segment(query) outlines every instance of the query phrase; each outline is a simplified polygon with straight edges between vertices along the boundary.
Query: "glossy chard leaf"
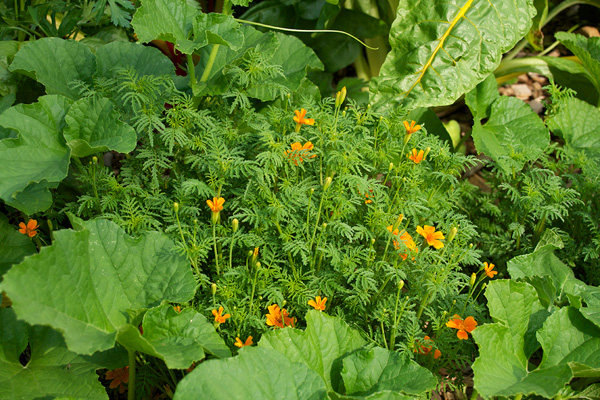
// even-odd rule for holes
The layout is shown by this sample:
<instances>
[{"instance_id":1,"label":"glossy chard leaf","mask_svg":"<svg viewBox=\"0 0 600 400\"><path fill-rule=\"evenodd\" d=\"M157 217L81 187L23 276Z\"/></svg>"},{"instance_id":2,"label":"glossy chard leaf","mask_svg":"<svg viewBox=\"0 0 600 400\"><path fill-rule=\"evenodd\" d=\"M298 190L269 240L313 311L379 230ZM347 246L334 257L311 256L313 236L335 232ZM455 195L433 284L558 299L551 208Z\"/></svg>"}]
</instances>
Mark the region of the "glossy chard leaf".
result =
<instances>
[{"instance_id":1,"label":"glossy chard leaf","mask_svg":"<svg viewBox=\"0 0 600 400\"><path fill-rule=\"evenodd\" d=\"M9 108L0 115L0 126L17 131L18 138L8 138L0 140L0 157L3 161L3 168L0 168L0 198L14 207L28 214L43 211L50 207L52 200L49 188L56 187L67 175L70 158L70 150L66 145L62 134L65 116L73 102L65 97L56 95L47 95L39 98L38 102L30 105L20 104Z\"/></svg>"},{"instance_id":2,"label":"glossy chard leaf","mask_svg":"<svg viewBox=\"0 0 600 400\"><path fill-rule=\"evenodd\" d=\"M567 147L577 151L583 151L591 158L600 159L600 131L600 111L595 107L584 101L575 98L572 98L561 101L558 112L547 120L548 128L555 134L563 138Z\"/></svg>"},{"instance_id":3,"label":"glossy chard leaf","mask_svg":"<svg viewBox=\"0 0 600 400\"><path fill-rule=\"evenodd\" d=\"M200 392L203 398L219 400L240 399L256 399L273 400L277 399L296 400L316 400L327 399L326 387L322 378L315 372L302 363L292 361L284 355L271 349L259 347L242 348L238 357L221 360L209 360L199 365L178 384L174 399L179 400L197 398Z\"/></svg>"},{"instance_id":4,"label":"glossy chard leaf","mask_svg":"<svg viewBox=\"0 0 600 400\"><path fill-rule=\"evenodd\" d=\"M68 350L60 333L49 328L40 326L29 327L23 321L17 320L13 309L0 308L0 398L11 399L57 398L61 397L95 399L108 399L105 388L98 380L98 376L95 371L100 368L113 368L122 367L127 361L126 352L105 354L99 353L89 357L76 354ZM31 357L26 365L22 365L19 358L29 342Z\"/></svg>"},{"instance_id":5,"label":"glossy chard leaf","mask_svg":"<svg viewBox=\"0 0 600 400\"><path fill-rule=\"evenodd\" d=\"M79 99L78 90L69 86L72 81L77 80L91 82L91 78L95 71L94 55L86 45L77 41L65 40L58 38L43 38L29 42L19 50L10 66L9 70L23 73L33 78L45 86L47 94L59 94L74 100Z\"/></svg>"},{"instance_id":6,"label":"glossy chard leaf","mask_svg":"<svg viewBox=\"0 0 600 400\"><path fill-rule=\"evenodd\" d=\"M366 342L357 331L353 330L342 320L314 310L306 314L307 327L305 331L290 328L275 330L262 336L258 346L269 349L273 349L285 355L290 361L303 363L320 375L326 383L328 390L335 390L339 388L340 382L338 375L342 368L341 357L363 346Z\"/></svg>"},{"instance_id":7,"label":"glossy chard leaf","mask_svg":"<svg viewBox=\"0 0 600 400\"><path fill-rule=\"evenodd\" d=\"M63 134L71 150L71 154L76 157L83 157L97 153L112 150L123 153L128 153L135 148L137 141L136 133L132 127L119 120L119 114L114 108L113 104L108 98L84 98L74 103L69 110L65 118L67 126L64 130Z\"/></svg>"},{"instance_id":8,"label":"glossy chard leaf","mask_svg":"<svg viewBox=\"0 0 600 400\"><path fill-rule=\"evenodd\" d=\"M424 395L426 391L433 390L437 384L437 380L432 373L404 355L378 347L376 348L358 350L343 359L343 369L341 373L346 393L352 395L359 395L366 396L380 392L391 391L401 394L420 396Z\"/></svg>"},{"instance_id":9,"label":"glossy chard leaf","mask_svg":"<svg viewBox=\"0 0 600 400\"><path fill-rule=\"evenodd\" d=\"M89 354L114 347L119 333L137 327L132 325L126 310L138 310L153 307L163 301L178 302L188 301L194 294L194 280L185 258L175 253L173 242L162 234L151 232L137 239L131 238L120 228L112 222L98 219L86 222L75 222L80 230L62 230L54 232L55 238L53 246L44 247L39 254L26 258L19 266L6 273L0 287L10 298L18 317L32 324L42 324L49 325L63 333L69 349L81 354Z\"/></svg>"},{"instance_id":10,"label":"glossy chard leaf","mask_svg":"<svg viewBox=\"0 0 600 400\"><path fill-rule=\"evenodd\" d=\"M231 353L221 337L217 333L212 323L208 322L204 316L190 309L186 309L179 313L170 305L164 304L147 311L143 320L143 336L134 325L129 325L120 330L117 341L128 349L145 353L164 360L167 366L172 369L186 369L193 363L203 359L206 351L218 357L230 357Z\"/></svg>"},{"instance_id":11,"label":"glossy chard leaf","mask_svg":"<svg viewBox=\"0 0 600 400\"><path fill-rule=\"evenodd\" d=\"M548 145L550 140L550 135L543 122L527 103L513 97L502 96L492 103L488 121L483 125L476 119L472 133L475 145L478 151L484 153L491 158L507 173L521 170L526 162L536 160L542 153Z\"/></svg>"},{"instance_id":12,"label":"glossy chard leaf","mask_svg":"<svg viewBox=\"0 0 600 400\"><path fill-rule=\"evenodd\" d=\"M501 0L493 2L470 0L453 0L448 2L403 0L399 4L389 37L390 44L392 49L382 67L380 77L372 79L370 89L373 96L372 102L376 107L388 108L402 105L407 108L438 106L450 104L469 91L496 69L501 60L502 54L508 50L529 31L532 18L536 12L532 0Z\"/></svg>"}]
</instances>

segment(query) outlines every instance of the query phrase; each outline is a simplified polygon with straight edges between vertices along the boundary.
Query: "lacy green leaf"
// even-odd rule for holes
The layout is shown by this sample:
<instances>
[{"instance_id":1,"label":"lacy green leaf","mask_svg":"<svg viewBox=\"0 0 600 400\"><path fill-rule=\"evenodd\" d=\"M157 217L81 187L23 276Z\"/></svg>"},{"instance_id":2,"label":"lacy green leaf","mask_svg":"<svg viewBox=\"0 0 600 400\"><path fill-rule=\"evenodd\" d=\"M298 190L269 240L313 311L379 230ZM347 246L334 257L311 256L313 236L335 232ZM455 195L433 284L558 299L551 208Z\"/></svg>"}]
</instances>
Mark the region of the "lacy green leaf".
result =
<instances>
[{"instance_id":1,"label":"lacy green leaf","mask_svg":"<svg viewBox=\"0 0 600 400\"><path fill-rule=\"evenodd\" d=\"M403 0L399 2L395 19L390 31L389 40L392 49L381 68L380 77L372 79L370 88L375 107L394 107L401 105L412 108L448 105L473 88L495 70L501 60L502 54L511 49L529 30L532 18L536 12L532 0L502 0L491 2L468 0L453 0L448 2Z\"/></svg>"},{"instance_id":2,"label":"lacy green leaf","mask_svg":"<svg viewBox=\"0 0 600 400\"><path fill-rule=\"evenodd\" d=\"M0 253L2 256L0 259L0 276L1 276L10 269L12 265L20 263L25 256L35 253L36 248L31 239L26 235L21 234L18 230L18 227L9 224L8 219L2 214L0 214Z\"/></svg>"},{"instance_id":3,"label":"lacy green leaf","mask_svg":"<svg viewBox=\"0 0 600 400\"><path fill-rule=\"evenodd\" d=\"M242 348L238 357L221 360L209 360L199 365L178 384L174 399L179 400L196 398L200 392L203 398L218 400L243 399L256 399L273 400L277 399L296 400L312 400L327 399L326 385L319 375L302 363L294 362L277 351L260 347Z\"/></svg>"},{"instance_id":4,"label":"lacy green leaf","mask_svg":"<svg viewBox=\"0 0 600 400\"><path fill-rule=\"evenodd\" d=\"M328 390L334 390L338 388L340 381L336 378L332 378L332 370L339 373L342 367L340 357L363 346L366 342L357 331L353 330L339 318L332 317L314 310L308 312L306 317L307 327L305 331L289 328L275 330L262 336L258 346L276 350L286 356L290 361L303 363L320 375L326 383Z\"/></svg>"},{"instance_id":5,"label":"lacy green leaf","mask_svg":"<svg viewBox=\"0 0 600 400\"><path fill-rule=\"evenodd\" d=\"M421 395L429 390L433 390L437 384L437 380L430 371L404 355L378 347L376 348L358 350L343 359L343 369L341 373L346 393L353 395L368 395L389 390L411 395Z\"/></svg>"},{"instance_id":6,"label":"lacy green leaf","mask_svg":"<svg viewBox=\"0 0 600 400\"><path fill-rule=\"evenodd\" d=\"M595 107L584 101L574 98L562 100L558 112L550 118L547 122L549 129L555 134L564 139L566 146L574 150L585 152L588 156L600 161L600 134L600 111Z\"/></svg>"},{"instance_id":7,"label":"lacy green leaf","mask_svg":"<svg viewBox=\"0 0 600 400\"><path fill-rule=\"evenodd\" d=\"M174 243L163 234L150 232L137 239L130 237L113 222L98 219L82 223L82 230L56 230L53 245L44 248L39 254L26 258L19 266L6 273L0 286L12 300L14 309L19 317L32 324L42 324L49 325L63 333L69 349L81 354L88 354L112 348L115 344L118 332L128 327L137 328L131 325L127 310L148 308L158 305L161 301L180 302L188 301L194 294L195 283L185 258L174 252Z\"/></svg>"},{"instance_id":8,"label":"lacy green leaf","mask_svg":"<svg viewBox=\"0 0 600 400\"><path fill-rule=\"evenodd\" d=\"M48 188L57 186L67 175L70 158L70 149L66 146L62 133L65 116L72 102L65 97L56 95L47 95L39 98L37 103L28 105L22 104L11 107L0 115L0 126L17 131L19 137L0 140L0 158L3 162L3 166L0 170L0 198L27 214L45 210L51 205L52 199ZM19 192L25 192L24 196L19 198Z\"/></svg>"},{"instance_id":9,"label":"lacy green leaf","mask_svg":"<svg viewBox=\"0 0 600 400\"><path fill-rule=\"evenodd\" d=\"M47 94L59 94L75 100L79 98L77 89L70 88L69 84L76 80L91 82L91 78L95 71L94 56L89 48L84 44L79 42L57 38L43 38L28 42L19 50L10 66L9 70L23 73L33 78L45 86Z\"/></svg>"},{"instance_id":10,"label":"lacy green leaf","mask_svg":"<svg viewBox=\"0 0 600 400\"><path fill-rule=\"evenodd\" d=\"M492 103L489 120L483 126L477 120L474 125L472 133L476 149L490 157L507 173L521 170L526 162L536 160L542 153L550 141L550 135L543 122L527 103L513 97L502 96Z\"/></svg>"},{"instance_id":11,"label":"lacy green leaf","mask_svg":"<svg viewBox=\"0 0 600 400\"><path fill-rule=\"evenodd\" d=\"M108 399L106 392L95 371L101 367L91 359L76 354L68 350L61 335L48 327L37 326L29 327L22 321L16 319L14 310L6 308L0 308L0 398L7 399L19 399L52 398L64 396L71 396L75 398L98 399ZM22 365L19 358L29 342L30 346L31 357L26 365Z\"/></svg>"},{"instance_id":12,"label":"lacy green leaf","mask_svg":"<svg viewBox=\"0 0 600 400\"><path fill-rule=\"evenodd\" d=\"M153 40L164 40L173 43L176 49L186 54L191 54L209 43L205 36L190 38L196 18L201 14L201 10L185 0L145 0L142 5L136 12L131 23L141 43L147 43Z\"/></svg>"},{"instance_id":13,"label":"lacy green leaf","mask_svg":"<svg viewBox=\"0 0 600 400\"><path fill-rule=\"evenodd\" d=\"M107 44L98 48L96 52L96 76L102 76L107 77L112 75L114 70L131 68L137 72L139 76L152 75L159 76L164 75L175 76L175 69L173 63L161 51L156 48L135 43L118 41Z\"/></svg>"},{"instance_id":14,"label":"lacy green leaf","mask_svg":"<svg viewBox=\"0 0 600 400\"><path fill-rule=\"evenodd\" d=\"M135 148L137 141L137 135L132 127L119 120L119 113L114 109L114 105L108 98L84 98L74 103L69 110L65 118L67 126L63 134L67 144L71 149L72 155L76 157L83 157L97 153L113 150L122 153L128 153Z\"/></svg>"}]
</instances>

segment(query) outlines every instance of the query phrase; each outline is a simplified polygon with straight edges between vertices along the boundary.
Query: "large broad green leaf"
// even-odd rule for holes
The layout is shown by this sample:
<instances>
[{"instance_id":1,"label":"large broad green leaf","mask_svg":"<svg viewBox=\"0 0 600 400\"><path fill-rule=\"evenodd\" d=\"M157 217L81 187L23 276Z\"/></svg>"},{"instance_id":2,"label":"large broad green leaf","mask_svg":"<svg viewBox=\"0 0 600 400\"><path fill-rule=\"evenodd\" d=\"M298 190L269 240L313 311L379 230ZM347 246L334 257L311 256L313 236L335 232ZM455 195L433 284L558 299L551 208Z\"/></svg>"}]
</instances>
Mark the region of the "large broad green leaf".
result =
<instances>
[{"instance_id":1,"label":"large broad green leaf","mask_svg":"<svg viewBox=\"0 0 600 400\"><path fill-rule=\"evenodd\" d=\"M536 160L542 153L549 143L550 135L543 122L527 103L513 97L502 96L492 103L489 120L483 126L477 120L474 125L472 133L477 150L492 158L506 173L513 173L521 170L526 162Z\"/></svg>"},{"instance_id":2,"label":"large broad green leaf","mask_svg":"<svg viewBox=\"0 0 600 400\"><path fill-rule=\"evenodd\" d=\"M390 31L389 39L392 49L382 67L380 77L372 79L370 88L375 106L386 107L404 106L412 108L420 106L430 107L451 104L463 94L471 90L499 65L503 53L507 51L528 32L535 12L532 0L502 0L491 2L476 0L455 0L444 2L433 0L401 0L398 6L395 20Z\"/></svg>"},{"instance_id":3,"label":"large broad green leaf","mask_svg":"<svg viewBox=\"0 0 600 400\"><path fill-rule=\"evenodd\" d=\"M132 127L119 120L119 113L115 110L112 102L106 98L95 99L91 98L84 98L74 103L69 110L65 118L67 126L63 134L74 157L84 157L99 152L112 150L123 153L128 153L135 148L137 141L136 133Z\"/></svg>"},{"instance_id":4,"label":"large broad green leaf","mask_svg":"<svg viewBox=\"0 0 600 400\"><path fill-rule=\"evenodd\" d=\"M42 38L28 43L17 53L10 67L10 71L16 71L25 73L44 85L48 94L61 94L74 100L79 98L77 89L70 88L69 84L75 80L90 82L95 70L94 56L87 46L79 42L57 38Z\"/></svg>"},{"instance_id":5,"label":"large broad green leaf","mask_svg":"<svg viewBox=\"0 0 600 400\"><path fill-rule=\"evenodd\" d=\"M600 110L584 101L574 98L561 101L559 111L547 121L549 129L555 134L563 138L566 146L572 149L584 151L590 157L600 160L600 119Z\"/></svg>"},{"instance_id":6,"label":"large broad green leaf","mask_svg":"<svg viewBox=\"0 0 600 400\"><path fill-rule=\"evenodd\" d=\"M244 36L244 46L238 51L223 47L219 48L206 82L199 83L196 95L214 95L224 93L229 88L229 78L223 73L225 67L242 63L243 58L250 49L257 51L265 58L265 63L280 66L282 74L272 77L268 77L248 88L248 95L266 101L275 99L279 93L277 89L282 86L293 92L299 88L308 70L320 70L324 67L312 50L304 45L300 40L294 37L273 32L263 33L249 26L242 26L240 30ZM200 61L196 68L196 75L201 76L206 66L213 46L207 46L202 49Z\"/></svg>"},{"instance_id":7,"label":"large broad green leaf","mask_svg":"<svg viewBox=\"0 0 600 400\"><path fill-rule=\"evenodd\" d=\"M475 389L485 398L492 396L510 396L518 394L535 394L546 397L553 397L570 380L572 375L568 364L551 365L550 363L529 373L528 360L536 347L527 345L540 327L547 314L538 300L535 289L527 283L504 280L491 282L485 294L488 301L488 306L494 323L482 325L472 332L481 353L473 365ZM566 331L570 328L565 326Z\"/></svg>"},{"instance_id":8,"label":"large broad green leaf","mask_svg":"<svg viewBox=\"0 0 600 400\"><path fill-rule=\"evenodd\" d=\"M378 347L369 350L363 349L353 353L343 359L343 369L341 373L346 393L353 395L368 395L384 391L393 391L405 394L421 395L437 386L437 380L430 371L424 368L404 355Z\"/></svg>"},{"instance_id":9,"label":"large broad green leaf","mask_svg":"<svg viewBox=\"0 0 600 400\"><path fill-rule=\"evenodd\" d=\"M230 16L226 15L213 13L207 14L202 13L195 21L194 28L194 33L196 37L200 37L205 36L208 44L215 44L224 45L234 50L238 50L244 45L244 36L240 29L241 25Z\"/></svg>"},{"instance_id":10,"label":"large broad green leaf","mask_svg":"<svg viewBox=\"0 0 600 400\"><path fill-rule=\"evenodd\" d=\"M17 320L13 309L0 308L0 398L9 399L57 398L64 396L75 398L98 399L108 399L105 388L98 380L98 376L95 371L100 368L118 368L127 360L126 352L105 354L98 353L90 357L78 355L68 350L60 333L49 328L40 326L28 327L24 322ZM26 365L22 365L19 358L29 341L31 356Z\"/></svg>"},{"instance_id":11,"label":"large broad green leaf","mask_svg":"<svg viewBox=\"0 0 600 400\"><path fill-rule=\"evenodd\" d=\"M186 54L191 54L196 50L208 44L206 36L190 38L194 25L194 21L201 13L200 8L185 0L144 0L141 7L137 10L132 20L132 24L138 37L140 42L147 43L156 39L165 40L173 43L176 49Z\"/></svg>"},{"instance_id":12,"label":"large broad green leaf","mask_svg":"<svg viewBox=\"0 0 600 400\"><path fill-rule=\"evenodd\" d=\"M11 266L21 262L25 256L35 253L36 248L31 239L26 235L24 235L19 232L17 227L10 225L7 218L2 214L0 214L0 253L2 256L0 259L0 277L11 268Z\"/></svg>"},{"instance_id":13,"label":"large broad green leaf","mask_svg":"<svg viewBox=\"0 0 600 400\"><path fill-rule=\"evenodd\" d=\"M135 43L118 41L110 43L100 47L96 52L96 61L97 65L96 72L96 76L110 76L112 71L116 69L125 69L130 68L135 70L139 76L152 75L158 76L165 75L173 76L175 71L173 63L161 51L156 48Z\"/></svg>"},{"instance_id":14,"label":"large broad green leaf","mask_svg":"<svg viewBox=\"0 0 600 400\"><path fill-rule=\"evenodd\" d=\"M6 273L0 287L11 299L18 316L30 323L49 325L62 332L69 349L83 355L112 348L115 344L118 332L133 327L126 311L148 308L158 305L161 301L180 302L188 301L194 294L194 280L185 258L174 252L174 243L162 234L151 232L137 239L131 238L120 228L112 222L104 220L94 220L86 222L79 222L80 230L62 230L54 233L55 239L52 246L44 247L39 254L27 258L20 264Z\"/></svg>"},{"instance_id":15,"label":"large broad green leaf","mask_svg":"<svg viewBox=\"0 0 600 400\"><path fill-rule=\"evenodd\" d=\"M485 118L489 118L491 113L491 107L495 100L500 97L496 80L493 74L490 74L485 80L480 83L472 90L465 95L465 103L469 108L475 120L480 121Z\"/></svg>"},{"instance_id":16,"label":"large broad green leaf","mask_svg":"<svg viewBox=\"0 0 600 400\"><path fill-rule=\"evenodd\" d=\"M559 32L555 34L556 39L557 39L577 56L589 73L596 90L600 92L600 37L595 37L587 38L581 35L564 32Z\"/></svg>"},{"instance_id":17,"label":"large broad green leaf","mask_svg":"<svg viewBox=\"0 0 600 400\"><path fill-rule=\"evenodd\" d=\"M366 342L357 331L352 330L346 323L341 320L313 310L306 315L307 327L305 331L289 328L272 331L262 336L259 345L263 347L274 349L283 354L292 361L303 363L320 375L326 383L328 390L337 390L340 383L337 377L342 368L340 357L363 346ZM331 372L337 370L337 374Z\"/></svg>"},{"instance_id":18,"label":"large broad green leaf","mask_svg":"<svg viewBox=\"0 0 600 400\"><path fill-rule=\"evenodd\" d=\"M291 361L283 355L276 351L259 347L243 348L238 357L221 360L210 360L199 365L178 384L174 399L183 400L201 398L218 400L243 399L256 399L273 400L277 399L296 400L314 400L327 399L326 385L319 375L304 364Z\"/></svg>"},{"instance_id":19,"label":"large broad green leaf","mask_svg":"<svg viewBox=\"0 0 600 400\"><path fill-rule=\"evenodd\" d=\"M172 369L187 369L191 364L204 358L207 351L219 357L228 357L232 354L221 337L217 334L213 325L202 315L190 309L186 309L179 313L170 305L166 304L149 310L144 316L143 325L143 336L136 327L129 325L119 332L118 341L128 349L142 352L164 360L167 366Z\"/></svg>"},{"instance_id":20,"label":"large broad green leaf","mask_svg":"<svg viewBox=\"0 0 600 400\"><path fill-rule=\"evenodd\" d=\"M70 157L70 152L64 141L62 134L65 116L72 102L63 96L50 95L41 97L38 102L30 105L20 104L10 108L0 115L0 126L18 131L19 137L0 140L0 159L4 162L0 172L0 197L8 203L28 214L47 209L51 204L51 195L48 188L54 187L67 176ZM17 193L27 191L26 199L19 201Z\"/></svg>"}]
</instances>

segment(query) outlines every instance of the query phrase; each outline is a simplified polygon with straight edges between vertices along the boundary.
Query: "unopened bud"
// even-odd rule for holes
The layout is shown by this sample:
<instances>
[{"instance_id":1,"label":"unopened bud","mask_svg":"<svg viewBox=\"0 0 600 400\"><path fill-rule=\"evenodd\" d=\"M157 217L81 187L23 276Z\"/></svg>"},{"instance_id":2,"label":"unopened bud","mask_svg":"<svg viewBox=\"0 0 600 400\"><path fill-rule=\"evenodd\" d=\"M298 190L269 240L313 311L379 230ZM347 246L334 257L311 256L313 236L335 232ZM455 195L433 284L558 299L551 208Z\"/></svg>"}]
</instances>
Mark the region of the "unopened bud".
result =
<instances>
[{"instance_id":1,"label":"unopened bud","mask_svg":"<svg viewBox=\"0 0 600 400\"><path fill-rule=\"evenodd\" d=\"M400 214L395 223L394 224L394 229L396 229L401 223L403 219L403 214Z\"/></svg>"},{"instance_id":2,"label":"unopened bud","mask_svg":"<svg viewBox=\"0 0 600 400\"><path fill-rule=\"evenodd\" d=\"M332 177L327 177L323 185L323 190L326 191L330 186L332 182Z\"/></svg>"},{"instance_id":3,"label":"unopened bud","mask_svg":"<svg viewBox=\"0 0 600 400\"><path fill-rule=\"evenodd\" d=\"M217 290L217 286L216 283L212 283L211 286L211 291L213 296L215 295Z\"/></svg>"},{"instance_id":4,"label":"unopened bud","mask_svg":"<svg viewBox=\"0 0 600 400\"><path fill-rule=\"evenodd\" d=\"M93 163L96 164L98 163L98 159L95 155L92 159Z\"/></svg>"},{"instance_id":5,"label":"unopened bud","mask_svg":"<svg viewBox=\"0 0 600 400\"><path fill-rule=\"evenodd\" d=\"M174 202L173 205L174 211L177 213L179 209L179 204L176 202Z\"/></svg>"},{"instance_id":6,"label":"unopened bud","mask_svg":"<svg viewBox=\"0 0 600 400\"><path fill-rule=\"evenodd\" d=\"M239 224L239 220L237 219L233 219L232 224L233 233L234 233L238 230Z\"/></svg>"},{"instance_id":7,"label":"unopened bud","mask_svg":"<svg viewBox=\"0 0 600 400\"><path fill-rule=\"evenodd\" d=\"M259 251L259 247L255 247L253 252L252 255L252 263L254 264L256 262L258 255Z\"/></svg>"},{"instance_id":8,"label":"unopened bud","mask_svg":"<svg viewBox=\"0 0 600 400\"><path fill-rule=\"evenodd\" d=\"M371 245L374 245L376 240L374 239L376 238L372 238L371 241Z\"/></svg>"},{"instance_id":9,"label":"unopened bud","mask_svg":"<svg viewBox=\"0 0 600 400\"><path fill-rule=\"evenodd\" d=\"M398 284L398 285L399 290L403 290L401 289L403 288L405 283L404 280L400 280Z\"/></svg>"},{"instance_id":10,"label":"unopened bud","mask_svg":"<svg viewBox=\"0 0 600 400\"><path fill-rule=\"evenodd\" d=\"M261 263L259 262L256 263L256 268L259 269L261 268Z\"/></svg>"},{"instance_id":11,"label":"unopened bud","mask_svg":"<svg viewBox=\"0 0 600 400\"><path fill-rule=\"evenodd\" d=\"M338 91L336 96L335 107L337 108L341 106L345 100L347 91L345 86L344 86L341 91Z\"/></svg>"},{"instance_id":12,"label":"unopened bud","mask_svg":"<svg viewBox=\"0 0 600 400\"><path fill-rule=\"evenodd\" d=\"M313 188L311 188L310 191L311 195L314 193L315 189Z\"/></svg>"},{"instance_id":13,"label":"unopened bud","mask_svg":"<svg viewBox=\"0 0 600 400\"><path fill-rule=\"evenodd\" d=\"M287 302L286 300L283 300L282 305L282 309L283 307L284 306L288 303Z\"/></svg>"},{"instance_id":14,"label":"unopened bud","mask_svg":"<svg viewBox=\"0 0 600 400\"><path fill-rule=\"evenodd\" d=\"M446 243L450 243L455 237L457 233L457 227L452 227L446 239Z\"/></svg>"},{"instance_id":15,"label":"unopened bud","mask_svg":"<svg viewBox=\"0 0 600 400\"><path fill-rule=\"evenodd\" d=\"M50 231L53 231L53 225L51 220L49 219L47 220L47 224L48 226Z\"/></svg>"},{"instance_id":16,"label":"unopened bud","mask_svg":"<svg viewBox=\"0 0 600 400\"><path fill-rule=\"evenodd\" d=\"M473 273L472 274L469 282L469 286L471 286L472 287L475 283L477 275L475 272Z\"/></svg>"},{"instance_id":17,"label":"unopened bud","mask_svg":"<svg viewBox=\"0 0 600 400\"><path fill-rule=\"evenodd\" d=\"M431 150L430 146L429 148L428 146L425 150L423 158L426 158L429 153Z\"/></svg>"},{"instance_id":18,"label":"unopened bud","mask_svg":"<svg viewBox=\"0 0 600 400\"><path fill-rule=\"evenodd\" d=\"M394 165L392 162L389 164L389 171L391 171L393 169Z\"/></svg>"},{"instance_id":19,"label":"unopened bud","mask_svg":"<svg viewBox=\"0 0 600 400\"><path fill-rule=\"evenodd\" d=\"M263 300L263 296L259 296L259 300Z\"/></svg>"},{"instance_id":20,"label":"unopened bud","mask_svg":"<svg viewBox=\"0 0 600 400\"><path fill-rule=\"evenodd\" d=\"M325 229L327 227L327 223L323 223L322 225L322 229Z\"/></svg>"},{"instance_id":21,"label":"unopened bud","mask_svg":"<svg viewBox=\"0 0 600 400\"><path fill-rule=\"evenodd\" d=\"M469 246L469 248L472 248L473 247L473 243L470 243Z\"/></svg>"}]
</instances>

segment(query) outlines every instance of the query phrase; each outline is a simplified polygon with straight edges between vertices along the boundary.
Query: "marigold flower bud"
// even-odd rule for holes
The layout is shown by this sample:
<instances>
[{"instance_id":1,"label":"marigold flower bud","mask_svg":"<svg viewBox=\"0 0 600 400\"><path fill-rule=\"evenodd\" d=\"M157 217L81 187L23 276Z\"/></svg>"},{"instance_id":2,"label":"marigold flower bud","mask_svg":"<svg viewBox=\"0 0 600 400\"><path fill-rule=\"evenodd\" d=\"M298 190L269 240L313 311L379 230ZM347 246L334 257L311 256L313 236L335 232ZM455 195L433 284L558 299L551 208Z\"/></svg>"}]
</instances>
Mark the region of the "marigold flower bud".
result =
<instances>
[{"instance_id":1,"label":"marigold flower bud","mask_svg":"<svg viewBox=\"0 0 600 400\"><path fill-rule=\"evenodd\" d=\"M389 171L391 171L393 169L394 165L392 162L389 164Z\"/></svg>"},{"instance_id":2,"label":"marigold flower bud","mask_svg":"<svg viewBox=\"0 0 600 400\"><path fill-rule=\"evenodd\" d=\"M233 219L232 224L233 233L235 233L238 229L239 224L239 220L237 219Z\"/></svg>"},{"instance_id":3,"label":"marigold flower bud","mask_svg":"<svg viewBox=\"0 0 600 400\"><path fill-rule=\"evenodd\" d=\"M313 194L315 190L314 188L311 188L310 191L311 194Z\"/></svg>"},{"instance_id":4,"label":"marigold flower bud","mask_svg":"<svg viewBox=\"0 0 600 400\"><path fill-rule=\"evenodd\" d=\"M452 227L446 239L447 239L447 243L450 243L455 237L457 233L457 227Z\"/></svg>"},{"instance_id":5,"label":"marigold flower bud","mask_svg":"<svg viewBox=\"0 0 600 400\"><path fill-rule=\"evenodd\" d=\"M399 290L403 290L401 289L403 288L405 283L404 280L400 280L398 284L398 285Z\"/></svg>"},{"instance_id":6,"label":"marigold flower bud","mask_svg":"<svg viewBox=\"0 0 600 400\"><path fill-rule=\"evenodd\" d=\"M345 100L347 91L345 85L341 90L337 92L336 96L335 107L338 108L342 105Z\"/></svg>"},{"instance_id":7,"label":"marigold flower bud","mask_svg":"<svg viewBox=\"0 0 600 400\"><path fill-rule=\"evenodd\" d=\"M400 214L395 223L394 224L394 229L398 228L398 227L401 223L403 220L403 216L404 218L403 214Z\"/></svg>"},{"instance_id":8,"label":"marigold flower bud","mask_svg":"<svg viewBox=\"0 0 600 400\"><path fill-rule=\"evenodd\" d=\"M176 201L175 203L174 201L173 206L175 213L177 213L179 209L179 205Z\"/></svg>"},{"instance_id":9,"label":"marigold flower bud","mask_svg":"<svg viewBox=\"0 0 600 400\"><path fill-rule=\"evenodd\" d=\"M259 262L256 263L256 268L259 269L261 268L261 263Z\"/></svg>"},{"instance_id":10,"label":"marigold flower bud","mask_svg":"<svg viewBox=\"0 0 600 400\"><path fill-rule=\"evenodd\" d=\"M429 153L431 150L430 146L429 148L428 146L425 150L423 158L426 158Z\"/></svg>"},{"instance_id":11,"label":"marigold flower bud","mask_svg":"<svg viewBox=\"0 0 600 400\"><path fill-rule=\"evenodd\" d=\"M469 286L472 287L474 285L476 280L477 275L474 271L474 274L473 272L470 279Z\"/></svg>"},{"instance_id":12,"label":"marigold flower bud","mask_svg":"<svg viewBox=\"0 0 600 400\"><path fill-rule=\"evenodd\" d=\"M326 191L330 186L332 182L332 177L327 177L323 185L323 190Z\"/></svg>"},{"instance_id":13,"label":"marigold flower bud","mask_svg":"<svg viewBox=\"0 0 600 400\"><path fill-rule=\"evenodd\" d=\"M98 163L98 159L95 155L92 159L93 163L96 164Z\"/></svg>"},{"instance_id":14,"label":"marigold flower bud","mask_svg":"<svg viewBox=\"0 0 600 400\"><path fill-rule=\"evenodd\" d=\"M213 296L215 295L217 290L217 286L216 283L212 283L211 286L211 291Z\"/></svg>"},{"instance_id":15,"label":"marigold flower bud","mask_svg":"<svg viewBox=\"0 0 600 400\"><path fill-rule=\"evenodd\" d=\"M327 227L327 223L323 223L322 225L322 229L325 229Z\"/></svg>"},{"instance_id":16,"label":"marigold flower bud","mask_svg":"<svg viewBox=\"0 0 600 400\"><path fill-rule=\"evenodd\" d=\"M256 263L256 262L258 255L259 251L259 247L255 247L253 252L252 255L252 264Z\"/></svg>"},{"instance_id":17,"label":"marigold flower bud","mask_svg":"<svg viewBox=\"0 0 600 400\"><path fill-rule=\"evenodd\" d=\"M248 257L252 257L253 256L253 252L254 251L250 250L248 252Z\"/></svg>"}]
</instances>

